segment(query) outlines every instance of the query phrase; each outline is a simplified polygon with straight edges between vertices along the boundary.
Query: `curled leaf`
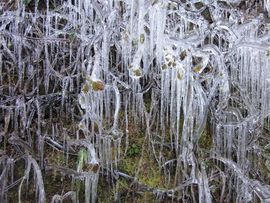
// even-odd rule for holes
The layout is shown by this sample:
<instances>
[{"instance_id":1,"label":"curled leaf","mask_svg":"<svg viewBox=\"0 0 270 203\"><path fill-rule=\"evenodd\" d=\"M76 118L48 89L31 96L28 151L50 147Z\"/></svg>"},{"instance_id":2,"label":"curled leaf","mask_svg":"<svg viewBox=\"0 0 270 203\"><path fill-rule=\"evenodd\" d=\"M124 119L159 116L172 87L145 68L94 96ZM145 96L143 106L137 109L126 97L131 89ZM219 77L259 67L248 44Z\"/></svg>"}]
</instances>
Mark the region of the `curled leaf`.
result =
<instances>
[{"instance_id":1,"label":"curled leaf","mask_svg":"<svg viewBox=\"0 0 270 203\"><path fill-rule=\"evenodd\" d=\"M196 65L193 69L193 70L195 73L199 73L201 71L202 67L200 64L198 65Z\"/></svg>"},{"instance_id":2,"label":"curled leaf","mask_svg":"<svg viewBox=\"0 0 270 203\"><path fill-rule=\"evenodd\" d=\"M91 85L93 90L96 91L103 91L105 88L105 84L100 80L95 80L97 81L92 81Z\"/></svg>"}]
</instances>

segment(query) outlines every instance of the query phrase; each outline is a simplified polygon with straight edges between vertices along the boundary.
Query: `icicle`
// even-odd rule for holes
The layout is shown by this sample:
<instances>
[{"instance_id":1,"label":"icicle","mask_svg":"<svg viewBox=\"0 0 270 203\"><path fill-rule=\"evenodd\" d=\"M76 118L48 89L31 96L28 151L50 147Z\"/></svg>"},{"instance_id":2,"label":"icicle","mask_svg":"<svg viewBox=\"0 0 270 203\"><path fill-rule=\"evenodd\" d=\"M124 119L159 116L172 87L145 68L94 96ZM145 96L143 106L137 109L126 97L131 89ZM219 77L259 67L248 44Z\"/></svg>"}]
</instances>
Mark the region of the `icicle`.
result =
<instances>
[{"instance_id":1,"label":"icicle","mask_svg":"<svg viewBox=\"0 0 270 203\"><path fill-rule=\"evenodd\" d=\"M199 191L199 202L204 203L204 202L206 203L210 203L212 202L211 197L210 189L209 186L208 179L206 175L205 166L204 167L202 163L201 168L202 168L202 172L199 172L199 179L198 183Z\"/></svg>"},{"instance_id":2,"label":"icicle","mask_svg":"<svg viewBox=\"0 0 270 203\"><path fill-rule=\"evenodd\" d=\"M76 203L76 193L74 191L70 191L68 192L63 195L54 195L52 198L51 203L63 203L65 199L68 199L69 197L69 201L71 198L72 203Z\"/></svg>"},{"instance_id":3,"label":"icicle","mask_svg":"<svg viewBox=\"0 0 270 203\"><path fill-rule=\"evenodd\" d=\"M270 1L268 0L264 0L264 4L265 8L268 12L268 16L270 12Z\"/></svg>"},{"instance_id":4,"label":"icicle","mask_svg":"<svg viewBox=\"0 0 270 203\"><path fill-rule=\"evenodd\" d=\"M26 168L24 176L19 187L19 192L18 190L19 196L19 203L21 203L21 191L23 183L23 182L29 178L30 171L32 165L36 178L37 193L38 193L37 198L38 196L37 202L40 203L44 203L46 202L44 186L42 175L41 171L36 161L30 156L28 156L27 159L28 161L27 168Z\"/></svg>"}]
</instances>

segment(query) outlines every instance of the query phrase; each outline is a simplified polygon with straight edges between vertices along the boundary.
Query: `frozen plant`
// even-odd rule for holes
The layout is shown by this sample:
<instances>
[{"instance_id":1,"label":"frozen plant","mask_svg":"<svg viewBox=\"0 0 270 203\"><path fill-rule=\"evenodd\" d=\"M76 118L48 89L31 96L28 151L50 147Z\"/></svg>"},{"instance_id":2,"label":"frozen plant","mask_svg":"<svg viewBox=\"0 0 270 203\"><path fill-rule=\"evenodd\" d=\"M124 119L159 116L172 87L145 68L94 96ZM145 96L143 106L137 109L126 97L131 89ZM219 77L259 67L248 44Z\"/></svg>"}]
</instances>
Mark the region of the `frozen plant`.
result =
<instances>
[{"instance_id":1,"label":"frozen plant","mask_svg":"<svg viewBox=\"0 0 270 203\"><path fill-rule=\"evenodd\" d=\"M67 199L77 202L97 202L102 198L97 189L105 181L105 192L109 187L115 201L122 201L121 191L122 178L127 182L128 191L133 191L133 198L139 198L139 194L151 194L156 201L187 202L270 202L269 176L270 88L270 25L269 21L270 1L242 0L219 1L215 0L75 0L1 0L0 6L0 202L9 202L15 191L18 195L18 201L22 202L31 196L30 192L33 187L37 202L63 202ZM70 188L50 194L46 184L51 174L70 180ZM153 176L150 182L145 176L149 167ZM78 192L80 183L84 184L84 192ZM129 153L133 146L139 146L135 153ZM17 169L24 170L21 174Z\"/></svg>"}]
</instances>

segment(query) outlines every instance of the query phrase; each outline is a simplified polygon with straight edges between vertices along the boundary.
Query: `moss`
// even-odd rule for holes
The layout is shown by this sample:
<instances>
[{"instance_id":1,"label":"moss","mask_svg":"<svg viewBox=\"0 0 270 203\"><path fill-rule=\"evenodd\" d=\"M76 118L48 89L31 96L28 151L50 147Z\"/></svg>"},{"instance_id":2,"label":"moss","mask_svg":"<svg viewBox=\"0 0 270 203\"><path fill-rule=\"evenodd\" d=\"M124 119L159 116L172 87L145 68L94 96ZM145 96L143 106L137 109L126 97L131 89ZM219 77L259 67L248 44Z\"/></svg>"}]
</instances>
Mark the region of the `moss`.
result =
<instances>
[{"instance_id":1,"label":"moss","mask_svg":"<svg viewBox=\"0 0 270 203\"><path fill-rule=\"evenodd\" d=\"M164 185L164 181L161 174L160 170L156 164L150 159L148 158L150 157L145 156L143 162L143 169L139 175L139 181L151 187L165 187Z\"/></svg>"},{"instance_id":2,"label":"moss","mask_svg":"<svg viewBox=\"0 0 270 203\"><path fill-rule=\"evenodd\" d=\"M212 138L210 134L205 130L205 132L204 130L200 138L199 139L198 143L200 148L207 150L210 150L212 146Z\"/></svg>"},{"instance_id":3,"label":"moss","mask_svg":"<svg viewBox=\"0 0 270 203\"><path fill-rule=\"evenodd\" d=\"M151 187L157 187L161 185L162 184L162 180L160 174L157 172L152 172L154 173L149 173L148 176L141 176L140 179L142 182Z\"/></svg>"},{"instance_id":4,"label":"moss","mask_svg":"<svg viewBox=\"0 0 270 203\"><path fill-rule=\"evenodd\" d=\"M99 183L97 187L97 191L98 197L97 202L100 203L109 203L114 202L114 199L113 192L112 188L108 182L105 177L100 177Z\"/></svg>"},{"instance_id":5,"label":"moss","mask_svg":"<svg viewBox=\"0 0 270 203\"><path fill-rule=\"evenodd\" d=\"M48 151L46 157L48 163L54 165L61 165L59 166L65 165L66 161L66 157L65 154L59 151L55 151L50 153Z\"/></svg>"},{"instance_id":6,"label":"moss","mask_svg":"<svg viewBox=\"0 0 270 203\"><path fill-rule=\"evenodd\" d=\"M156 200L155 201L155 197L152 193L148 192L144 192L143 195L143 197L137 201L140 203L147 203L145 202L150 203L154 203L161 202Z\"/></svg>"},{"instance_id":7,"label":"moss","mask_svg":"<svg viewBox=\"0 0 270 203\"><path fill-rule=\"evenodd\" d=\"M139 146L134 143L135 144L133 144L128 148L127 152L127 156L138 156L136 155L140 154L141 149L140 146Z\"/></svg>"},{"instance_id":8,"label":"moss","mask_svg":"<svg viewBox=\"0 0 270 203\"><path fill-rule=\"evenodd\" d=\"M144 135L144 131L142 130L138 132L138 131L137 127L133 125L129 125L128 127L129 133L129 147L127 152L127 156L121 161L119 167L120 171L126 172L126 173L130 175L134 175L136 171L140 157L141 151L141 147L145 138ZM132 153L134 153L136 154L131 154L129 151L132 149L133 150ZM136 153L134 150L134 148L137 148ZM124 153L122 150L122 154Z\"/></svg>"},{"instance_id":9,"label":"moss","mask_svg":"<svg viewBox=\"0 0 270 203\"><path fill-rule=\"evenodd\" d=\"M138 162L138 158L125 158L120 165L120 170L122 170L128 174L131 175L134 173L135 173Z\"/></svg>"}]
</instances>

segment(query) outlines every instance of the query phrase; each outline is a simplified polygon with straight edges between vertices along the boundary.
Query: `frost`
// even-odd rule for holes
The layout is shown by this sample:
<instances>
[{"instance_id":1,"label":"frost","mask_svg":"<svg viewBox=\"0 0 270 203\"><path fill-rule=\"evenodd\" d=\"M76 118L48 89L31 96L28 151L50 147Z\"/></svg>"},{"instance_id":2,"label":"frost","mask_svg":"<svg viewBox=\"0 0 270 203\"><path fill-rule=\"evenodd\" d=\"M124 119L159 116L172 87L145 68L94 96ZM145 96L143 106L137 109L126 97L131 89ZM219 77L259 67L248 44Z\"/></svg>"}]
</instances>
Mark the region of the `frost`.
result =
<instances>
[{"instance_id":1,"label":"frost","mask_svg":"<svg viewBox=\"0 0 270 203\"><path fill-rule=\"evenodd\" d=\"M270 36L269 29L270 1L238 0L223 1L171 0L94 0L26 1L22 0L12 1L2 0L0 6L0 202L7 202L12 188L17 188L19 201L23 201L28 184L35 183L36 202L46 202L46 187L43 180L48 170L55 170L59 175L69 177L73 182L80 181L84 183L84 202L97 202L99 194L97 192L100 176L105 177L113 191L115 201L121 201L118 193L120 176L139 185L137 193L149 192L155 196L158 201L204 202L257 202L269 202L270 192L268 178L265 171L269 171L270 158L268 154L270 125ZM135 133L143 136L140 161L133 174L125 174L121 168L129 155L128 150ZM156 165L164 183L162 187L148 185L139 181L146 153ZM81 198L75 187L64 193L57 193L52 196L51 202L63 202L67 199L75 203ZM56 151L64 154L64 161L58 165L49 164L51 154ZM22 162L26 165L23 177L17 177L16 170ZM77 157L76 166L72 166L73 157Z\"/></svg>"}]
</instances>

